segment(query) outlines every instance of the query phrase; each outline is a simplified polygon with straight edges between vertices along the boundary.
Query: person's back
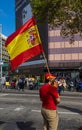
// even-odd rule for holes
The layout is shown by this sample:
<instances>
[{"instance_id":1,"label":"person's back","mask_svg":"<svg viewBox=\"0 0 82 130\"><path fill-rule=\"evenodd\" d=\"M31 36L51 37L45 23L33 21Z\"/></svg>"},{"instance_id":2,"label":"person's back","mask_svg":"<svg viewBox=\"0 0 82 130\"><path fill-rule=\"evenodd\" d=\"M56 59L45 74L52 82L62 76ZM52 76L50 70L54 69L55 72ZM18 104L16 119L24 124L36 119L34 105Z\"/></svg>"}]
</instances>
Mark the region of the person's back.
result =
<instances>
[{"instance_id":1,"label":"person's back","mask_svg":"<svg viewBox=\"0 0 82 130\"><path fill-rule=\"evenodd\" d=\"M4 85L6 81L6 79L4 75L2 78L1 76L1 84Z\"/></svg>"},{"instance_id":2,"label":"person's back","mask_svg":"<svg viewBox=\"0 0 82 130\"><path fill-rule=\"evenodd\" d=\"M24 77L23 79L22 77L18 79L18 81L19 91L20 89L24 90Z\"/></svg>"},{"instance_id":3,"label":"person's back","mask_svg":"<svg viewBox=\"0 0 82 130\"><path fill-rule=\"evenodd\" d=\"M5 86L6 79L4 75L1 77L1 91Z\"/></svg>"},{"instance_id":4,"label":"person's back","mask_svg":"<svg viewBox=\"0 0 82 130\"><path fill-rule=\"evenodd\" d=\"M56 80L55 81L55 76L52 76L49 72L46 77L48 77L49 82L45 84L41 87L40 86L39 93L41 102L42 100L42 105L41 112L43 119L44 123L43 126L43 130L57 130L58 124L58 118L57 109L57 105L60 101L60 98L57 90L58 84Z\"/></svg>"},{"instance_id":5,"label":"person's back","mask_svg":"<svg viewBox=\"0 0 82 130\"><path fill-rule=\"evenodd\" d=\"M13 88L15 88L16 84L17 83L13 80L12 79L11 86Z\"/></svg>"},{"instance_id":6,"label":"person's back","mask_svg":"<svg viewBox=\"0 0 82 130\"><path fill-rule=\"evenodd\" d=\"M27 76L25 79L25 83L27 88L29 87L29 78Z\"/></svg>"},{"instance_id":7,"label":"person's back","mask_svg":"<svg viewBox=\"0 0 82 130\"><path fill-rule=\"evenodd\" d=\"M40 98L42 102L42 107L49 109L51 109L54 110L52 109L56 110L56 98L58 98L58 93L56 88L48 84L46 84L42 86L39 91L40 91Z\"/></svg>"}]
</instances>

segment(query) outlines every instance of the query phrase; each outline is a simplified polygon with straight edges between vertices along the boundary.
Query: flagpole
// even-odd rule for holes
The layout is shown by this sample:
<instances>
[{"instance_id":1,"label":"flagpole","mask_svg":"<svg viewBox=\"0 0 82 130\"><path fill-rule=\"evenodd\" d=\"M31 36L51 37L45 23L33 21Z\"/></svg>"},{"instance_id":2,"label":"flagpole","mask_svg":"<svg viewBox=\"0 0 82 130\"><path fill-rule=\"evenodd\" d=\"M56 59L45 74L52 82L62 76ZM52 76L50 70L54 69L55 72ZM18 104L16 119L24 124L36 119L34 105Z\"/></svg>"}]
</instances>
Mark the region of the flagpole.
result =
<instances>
[{"instance_id":1,"label":"flagpole","mask_svg":"<svg viewBox=\"0 0 82 130\"><path fill-rule=\"evenodd\" d=\"M46 65L48 72L49 74L50 72L47 60L44 52L42 52Z\"/></svg>"}]
</instances>

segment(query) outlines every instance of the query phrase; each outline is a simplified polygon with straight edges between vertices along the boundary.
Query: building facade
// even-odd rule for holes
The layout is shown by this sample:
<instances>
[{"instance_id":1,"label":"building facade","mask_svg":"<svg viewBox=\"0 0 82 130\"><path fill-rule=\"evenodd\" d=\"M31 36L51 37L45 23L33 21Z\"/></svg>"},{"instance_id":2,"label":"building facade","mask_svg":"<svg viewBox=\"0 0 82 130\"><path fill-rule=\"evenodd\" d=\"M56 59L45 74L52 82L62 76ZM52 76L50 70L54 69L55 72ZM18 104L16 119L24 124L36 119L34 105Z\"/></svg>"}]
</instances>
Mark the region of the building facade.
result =
<instances>
[{"instance_id":1,"label":"building facade","mask_svg":"<svg viewBox=\"0 0 82 130\"><path fill-rule=\"evenodd\" d=\"M57 28L54 30L50 28L48 28L48 60L51 70L55 70L53 71L59 73L57 74L62 73L64 75L66 75L67 72L71 74L72 76L73 74L72 78L73 77L78 75L82 65L82 38L78 35L75 36L75 42L71 44L69 42L70 39L68 38L63 38L60 34L60 29Z\"/></svg>"},{"instance_id":2,"label":"building facade","mask_svg":"<svg viewBox=\"0 0 82 130\"><path fill-rule=\"evenodd\" d=\"M36 75L34 74L38 75L39 73L43 75L44 71L43 69L44 67L45 61L42 54L39 55L24 63L17 68L16 72L21 73L21 72L25 74L32 74ZM29 0L22 0L24 1L20 0L15 0L15 10L16 14L15 12L16 16L16 29L17 29L25 23L28 19L28 18L32 16L32 14L28 12L31 12L29 2ZM47 37L48 33L45 33L49 31L47 31L47 27L46 23L43 23L45 24L38 26L44 30L40 30L40 32L42 43L44 42L46 44L42 46L46 47L45 52L46 54L48 49L46 48L48 47L47 45L48 41ZM36 69L37 67L37 71Z\"/></svg>"},{"instance_id":3,"label":"building facade","mask_svg":"<svg viewBox=\"0 0 82 130\"><path fill-rule=\"evenodd\" d=\"M60 35L60 29L56 28L57 29L52 29L47 25L49 24L45 23L43 24L38 26L39 31L40 35L44 50L46 58L47 59L50 71L55 74L58 75L66 76L66 74L72 76L72 77L76 77L79 73L79 71L82 65L82 38L78 36L75 36L75 42L72 44L69 43L69 38L64 38L61 36ZM27 62L23 63L18 69L18 72L23 72L29 75L30 74L39 75L43 75L47 70L47 69L44 58L42 54L40 54L40 55ZM29 10L27 8L29 4L29 1L27 0L21 1L23 0L16 0L16 6L15 4L16 14L16 29L17 29L22 25L28 20L28 16Z\"/></svg>"},{"instance_id":4,"label":"building facade","mask_svg":"<svg viewBox=\"0 0 82 130\"><path fill-rule=\"evenodd\" d=\"M9 63L9 56L5 46L5 42L7 38L5 35L1 34L0 37L0 57L2 64L2 75L5 74L3 75L8 75ZM1 72L0 70L0 74L1 76Z\"/></svg>"}]
</instances>

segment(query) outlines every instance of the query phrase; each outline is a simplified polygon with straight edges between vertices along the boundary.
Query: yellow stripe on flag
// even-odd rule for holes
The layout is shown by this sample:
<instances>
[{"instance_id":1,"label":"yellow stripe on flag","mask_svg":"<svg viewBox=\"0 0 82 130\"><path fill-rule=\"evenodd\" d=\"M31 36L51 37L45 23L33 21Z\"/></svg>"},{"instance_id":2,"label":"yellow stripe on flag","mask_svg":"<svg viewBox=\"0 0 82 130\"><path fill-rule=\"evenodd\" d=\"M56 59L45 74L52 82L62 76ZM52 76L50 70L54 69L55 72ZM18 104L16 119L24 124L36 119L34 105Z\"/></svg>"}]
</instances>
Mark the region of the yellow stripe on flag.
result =
<instances>
[{"instance_id":1,"label":"yellow stripe on flag","mask_svg":"<svg viewBox=\"0 0 82 130\"><path fill-rule=\"evenodd\" d=\"M41 42L38 31L37 26L33 26L24 32L16 36L7 46L8 53L10 54L11 60L13 59L20 54L25 51L41 43Z\"/></svg>"}]
</instances>

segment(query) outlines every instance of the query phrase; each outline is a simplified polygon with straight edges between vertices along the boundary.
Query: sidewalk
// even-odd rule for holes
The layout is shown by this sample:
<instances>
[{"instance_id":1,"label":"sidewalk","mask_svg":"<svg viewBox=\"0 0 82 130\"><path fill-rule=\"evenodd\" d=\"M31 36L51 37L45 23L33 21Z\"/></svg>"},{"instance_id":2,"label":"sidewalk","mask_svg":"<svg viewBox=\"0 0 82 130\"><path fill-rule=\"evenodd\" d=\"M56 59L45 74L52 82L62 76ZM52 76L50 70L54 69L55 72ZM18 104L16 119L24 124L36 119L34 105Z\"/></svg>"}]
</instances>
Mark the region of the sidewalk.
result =
<instances>
[{"instance_id":1,"label":"sidewalk","mask_svg":"<svg viewBox=\"0 0 82 130\"><path fill-rule=\"evenodd\" d=\"M82 96L82 92L77 92L73 91L75 92L65 91L61 93L61 96Z\"/></svg>"},{"instance_id":2,"label":"sidewalk","mask_svg":"<svg viewBox=\"0 0 82 130\"><path fill-rule=\"evenodd\" d=\"M4 89L1 91L0 92L1 93L11 93L24 94L39 94L39 90L28 90L26 87L23 92L21 89L20 91L15 89ZM61 96L82 96L82 92L75 92L65 91L61 93Z\"/></svg>"},{"instance_id":3,"label":"sidewalk","mask_svg":"<svg viewBox=\"0 0 82 130\"><path fill-rule=\"evenodd\" d=\"M6 89L0 90L0 93L12 93L25 94L39 94L39 90L29 90L26 88L22 91L21 89L20 91L16 89Z\"/></svg>"}]
</instances>

